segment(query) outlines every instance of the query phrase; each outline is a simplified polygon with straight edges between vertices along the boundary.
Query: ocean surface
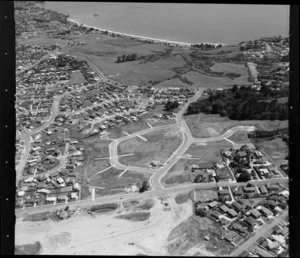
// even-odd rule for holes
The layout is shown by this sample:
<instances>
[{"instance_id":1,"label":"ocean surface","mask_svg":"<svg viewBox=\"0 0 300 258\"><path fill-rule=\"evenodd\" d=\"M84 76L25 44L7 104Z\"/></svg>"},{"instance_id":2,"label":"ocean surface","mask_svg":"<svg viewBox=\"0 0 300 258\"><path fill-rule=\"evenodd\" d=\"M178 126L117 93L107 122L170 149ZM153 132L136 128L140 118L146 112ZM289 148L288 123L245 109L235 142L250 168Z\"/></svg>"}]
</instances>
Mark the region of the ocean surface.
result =
<instances>
[{"instance_id":1,"label":"ocean surface","mask_svg":"<svg viewBox=\"0 0 300 258\"><path fill-rule=\"evenodd\" d=\"M289 5L252 5L230 4L185 4L175 3L171 4L167 3L135 3L83 2L46 2L45 7L62 13L69 14L71 18L87 25L124 33L167 40L191 43L197 43L204 42L230 44L237 44L242 41L253 40L261 37L279 35L288 36L289 32Z\"/></svg>"}]
</instances>

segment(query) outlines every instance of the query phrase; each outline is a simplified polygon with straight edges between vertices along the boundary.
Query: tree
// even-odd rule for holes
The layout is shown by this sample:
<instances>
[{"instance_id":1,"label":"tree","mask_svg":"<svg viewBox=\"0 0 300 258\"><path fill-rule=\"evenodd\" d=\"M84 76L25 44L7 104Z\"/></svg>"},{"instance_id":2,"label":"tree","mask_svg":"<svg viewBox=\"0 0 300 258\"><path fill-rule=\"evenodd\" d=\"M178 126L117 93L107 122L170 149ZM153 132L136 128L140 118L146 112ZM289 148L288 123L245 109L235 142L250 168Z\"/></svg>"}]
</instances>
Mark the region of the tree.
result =
<instances>
[{"instance_id":1,"label":"tree","mask_svg":"<svg viewBox=\"0 0 300 258\"><path fill-rule=\"evenodd\" d=\"M175 101L171 102L173 101L168 101L165 105L165 110L168 111L172 110L176 108L178 108L179 104L178 101Z\"/></svg>"},{"instance_id":2,"label":"tree","mask_svg":"<svg viewBox=\"0 0 300 258\"><path fill-rule=\"evenodd\" d=\"M150 189L150 185L148 181L144 181L142 184L141 188L139 190L140 193L142 193L149 190Z\"/></svg>"},{"instance_id":3,"label":"tree","mask_svg":"<svg viewBox=\"0 0 300 258\"><path fill-rule=\"evenodd\" d=\"M117 58L117 63L120 63L121 61L121 57L119 55Z\"/></svg>"},{"instance_id":4,"label":"tree","mask_svg":"<svg viewBox=\"0 0 300 258\"><path fill-rule=\"evenodd\" d=\"M241 169L240 172L241 170L241 172L237 179L237 182L247 182L251 180L251 175L246 171Z\"/></svg>"},{"instance_id":5,"label":"tree","mask_svg":"<svg viewBox=\"0 0 300 258\"><path fill-rule=\"evenodd\" d=\"M200 208L196 208L196 211L195 212L197 216L204 217L206 216L206 211L204 209Z\"/></svg>"}]
</instances>

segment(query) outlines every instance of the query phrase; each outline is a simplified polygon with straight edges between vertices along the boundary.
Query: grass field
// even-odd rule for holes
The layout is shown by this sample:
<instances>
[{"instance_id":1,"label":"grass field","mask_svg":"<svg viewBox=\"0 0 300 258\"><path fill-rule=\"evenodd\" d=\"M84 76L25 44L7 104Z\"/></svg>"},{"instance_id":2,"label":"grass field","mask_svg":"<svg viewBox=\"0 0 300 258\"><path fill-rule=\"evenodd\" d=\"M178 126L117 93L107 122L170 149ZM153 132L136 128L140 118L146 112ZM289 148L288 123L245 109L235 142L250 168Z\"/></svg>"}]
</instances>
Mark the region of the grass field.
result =
<instances>
[{"instance_id":1,"label":"grass field","mask_svg":"<svg viewBox=\"0 0 300 258\"><path fill-rule=\"evenodd\" d=\"M218 200L218 195L216 191L210 190L203 190L197 189L194 191L190 192L189 196L194 202L197 201L203 202L207 202L215 200Z\"/></svg>"},{"instance_id":2,"label":"grass field","mask_svg":"<svg viewBox=\"0 0 300 258\"><path fill-rule=\"evenodd\" d=\"M232 144L225 140L221 140L223 141L209 142L205 145L200 145L192 144L186 152L188 154L192 155L196 158L197 157L201 161L197 161L198 163L215 162L219 162L219 163L223 161L222 158L220 151L222 149L228 148L232 147Z\"/></svg>"},{"instance_id":3,"label":"grass field","mask_svg":"<svg viewBox=\"0 0 300 258\"><path fill-rule=\"evenodd\" d=\"M204 245L204 248L213 253L217 255L226 254L228 255L232 249L232 245L225 240L217 236L214 232L222 226L217 224L211 220L203 216L203 218L193 215L187 219L174 228L170 233L168 239L167 250L170 255L184 255L189 250L193 247L200 246ZM204 239L207 235L210 239L208 242Z\"/></svg>"},{"instance_id":4,"label":"grass field","mask_svg":"<svg viewBox=\"0 0 300 258\"><path fill-rule=\"evenodd\" d=\"M273 130L279 128L288 128L288 120L281 121L277 120L272 121L270 120L243 120L245 121L231 120L226 117L222 117L218 115L199 113L200 114L189 115L184 117L190 129L193 136L196 137L205 138L215 136L211 133L212 131L216 134L221 134L225 133L229 129L239 125L243 125L256 126L256 129L261 130Z\"/></svg>"},{"instance_id":5,"label":"grass field","mask_svg":"<svg viewBox=\"0 0 300 258\"><path fill-rule=\"evenodd\" d=\"M249 143L251 142L248 136L248 132L244 131L240 131L236 132L230 137L228 139L238 144Z\"/></svg>"},{"instance_id":6,"label":"grass field","mask_svg":"<svg viewBox=\"0 0 300 258\"><path fill-rule=\"evenodd\" d=\"M14 254L17 255L38 255L40 253L41 247L42 247L40 242L38 241L32 244L20 245L16 245L15 248Z\"/></svg>"},{"instance_id":7,"label":"grass field","mask_svg":"<svg viewBox=\"0 0 300 258\"><path fill-rule=\"evenodd\" d=\"M178 194L175 198L175 202L178 204L182 204L187 202L189 199L189 195L187 194Z\"/></svg>"},{"instance_id":8,"label":"grass field","mask_svg":"<svg viewBox=\"0 0 300 258\"><path fill-rule=\"evenodd\" d=\"M96 196L100 196L120 193L125 191L126 187L134 184L141 185L144 181L148 181L151 175L150 173L141 173L130 171L125 172L120 178L119 176L123 171L113 167L102 173L97 175L89 181L89 185L98 187L102 187L105 189L96 189Z\"/></svg>"},{"instance_id":9,"label":"grass field","mask_svg":"<svg viewBox=\"0 0 300 258\"><path fill-rule=\"evenodd\" d=\"M178 148L182 140L182 135L178 128L174 128L173 130L168 129L157 130L142 136L148 141L145 141L137 137L132 138L126 141L120 143L118 147L118 155L134 153L134 155L122 157L119 158L119 162L128 165L145 167L149 167L151 161L158 161L161 163L165 162L168 157Z\"/></svg>"},{"instance_id":10,"label":"grass field","mask_svg":"<svg viewBox=\"0 0 300 258\"><path fill-rule=\"evenodd\" d=\"M153 200L151 199L147 200L146 199L143 203L136 207L137 209L144 210L150 210L154 205L155 204Z\"/></svg>"},{"instance_id":11,"label":"grass field","mask_svg":"<svg viewBox=\"0 0 300 258\"><path fill-rule=\"evenodd\" d=\"M91 137L87 138L83 141L85 149L84 153L86 162L85 161L85 166L86 176L89 178L94 175L94 174L107 168L111 166L109 159L104 159L94 160L99 157L104 158L109 157L109 151L108 147L110 143L111 142L107 140L103 140L96 136Z\"/></svg>"},{"instance_id":12,"label":"grass field","mask_svg":"<svg viewBox=\"0 0 300 258\"><path fill-rule=\"evenodd\" d=\"M273 165L279 166L283 163L282 162L288 154L289 148L286 142L284 142L281 138L277 137L277 138L270 140L255 142L254 146L255 145L259 150L262 150L266 152L273 160L275 164Z\"/></svg>"},{"instance_id":13,"label":"grass field","mask_svg":"<svg viewBox=\"0 0 300 258\"><path fill-rule=\"evenodd\" d=\"M248 75L248 70L246 66L241 64L229 63L215 63L210 69L214 72L223 72L224 74L231 73L239 74L240 76L241 77L237 77L233 80L238 84L250 84L248 80L249 74Z\"/></svg>"},{"instance_id":14,"label":"grass field","mask_svg":"<svg viewBox=\"0 0 300 258\"><path fill-rule=\"evenodd\" d=\"M235 80L233 80L229 78L224 76L222 77L208 76L210 75L201 74L197 72L193 71L191 71L189 72L182 75L182 76L186 77L189 81L193 82L193 86L199 88L224 88L233 86L234 84L238 84L239 82Z\"/></svg>"},{"instance_id":15,"label":"grass field","mask_svg":"<svg viewBox=\"0 0 300 258\"><path fill-rule=\"evenodd\" d=\"M76 84L85 83L86 81L81 72L77 72L75 73L71 73L71 76L69 81L68 84Z\"/></svg>"},{"instance_id":16,"label":"grass field","mask_svg":"<svg viewBox=\"0 0 300 258\"><path fill-rule=\"evenodd\" d=\"M116 216L115 218L122 219L124 219L132 221L145 221L149 219L151 214L150 212L135 212L137 213L132 213L121 215Z\"/></svg>"},{"instance_id":17,"label":"grass field","mask_svg":"<svg viewBox=\"0 0 300 258\"><path fill-rule=\"evenodd\" d=\"M154 86L157 87L163 88L170 87L180 87L178 88L185 87L189 87L190 85L183 83L180 79L176 78L174 78L172 79L166 80L159 83Z\"/></svg>"},{"instance_id":18,"label":"grass field","mask_svg":"<svg viewBox=\"0 0 300 258\"><path fill-rule=\"evenodd\" d=\"M197 162L199 162L199 160L191 159L179 159L175 164L167 173L162 179L161 181L163 185L169 187L178 185L183 184L191 183L191 176L189 171L188 170L188 166Z\"/></svg>"}]
</instances>

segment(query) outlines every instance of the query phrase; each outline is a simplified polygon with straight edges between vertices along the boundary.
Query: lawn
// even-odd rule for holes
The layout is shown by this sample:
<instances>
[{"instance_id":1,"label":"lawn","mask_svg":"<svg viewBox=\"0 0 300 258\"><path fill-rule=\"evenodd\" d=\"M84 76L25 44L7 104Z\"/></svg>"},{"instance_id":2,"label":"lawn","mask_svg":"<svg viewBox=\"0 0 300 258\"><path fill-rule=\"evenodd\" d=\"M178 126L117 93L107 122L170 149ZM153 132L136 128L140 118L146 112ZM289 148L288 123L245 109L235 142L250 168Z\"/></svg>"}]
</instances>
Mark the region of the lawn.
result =
<instances>
[{"instance_id":1,"label":"lawn","mask_svg":"<svg viewBox=\"0 0 300 258\"><path fill-rule=\"evenodd\" d=\"M159 83L154 86L157 87L161 88L174 87L180 87L178 88L185 87L189 87L190 85L183 83L180 79L176 78L174 78L172 79L166 80Z\"/></svg>"},{"instance_id":2,"label":"lawn","mask_svg":"<svg viewBox=\"0 0 300 258\"><path fill-rule=\"evenodd\" d=\"M175 164L166 174L162 179L161 183L162 182L164 186L169 187L184 184L190 184L191 182L191 176L189 171L188 168L189 165L194 164L200 160L190 159L179 159Z\"/></svg>"},{"instance_id":3,"label":"lawn","mask_svg":"<svg viewBox=\"0 0 300 258\"><path fill-rule=\"evenodd\" d=\"M193 136L196 137L205 138L212 137L218 134L223 134L229 129L236 126L243 125L256 126L256 129L261 130L271 130L288 127L288 120L281 121L277 120L270 121L272 120L245 120L241 121L235 120L231 120L226 117L222 117L218 115L199 113L200 114L189 115L184 117L190 129Z\"/></svg>"},{"instance_id":4,"label":"lawn","mask_svg":"<svg viewBox=\"0 0 300 258\"><path fill-rule=\"evenodd\" d=\"M119 162L128 165L145 167L149 167L150 163L153 161L157 161L161 163L164 163L180 145L182 141L182 136L180 130L176 126L173 130L167 129L157 130L142 136L146 141L138 137L135 137L125 141L121 142L118 147L118 155L129 154L133 153L134 155L127 156L119 158Z\"/></svg>"}]
</instances>

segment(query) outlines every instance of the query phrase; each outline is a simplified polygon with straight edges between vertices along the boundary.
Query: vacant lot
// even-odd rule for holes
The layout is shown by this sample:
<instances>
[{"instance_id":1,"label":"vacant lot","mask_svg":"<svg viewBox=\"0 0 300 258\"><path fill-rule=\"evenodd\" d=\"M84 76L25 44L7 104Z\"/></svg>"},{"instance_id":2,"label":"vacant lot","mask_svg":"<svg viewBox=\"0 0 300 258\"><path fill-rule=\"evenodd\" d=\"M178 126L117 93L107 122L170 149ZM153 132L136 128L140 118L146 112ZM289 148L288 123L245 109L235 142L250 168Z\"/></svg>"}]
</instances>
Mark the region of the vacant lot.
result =
<instances>
[{"instance_id":1,"label":"vacant lot","mask_svg":"<svg viewBox=\"0 0 300 258\"><path fill-rule=\"evenodd\" d=\"M119 215L114 218L123 219L134 221L145 221L149 219L151 214L150 212L137 212L135 213L131 213L123 215Z\"/></svg>"},{"instance_id":2,"label":"vacant lot","mask_svg":"<svg viewBox=\"0 0 300 258\"><path fill-rule=\"evenodd\" d=\"M274 165L279 166L281 165L283 160L285 159L288 154L288 150L289 151L287 143L282 140L280 137L270 140L255 142L255 146L259 149L262 150L268 154L273 159Z\"/></svg>"},{"instance_id":3,"label":"vacant lot","mask_svg":"<svg viewBox=\"0 0 300 258\"><path fill-rule=\"evenodd\" d=\"M235 120L231 120L226 117L222 117L218 115L207 114L199 113L201 114L189 115L184 117L190 129L193 136L195 137L206 138L214 136L211 132L215 130L214 134L223 134L229 129L236 126L243 125L256 126L256 129L261 130L272 130L280 128L288 128L288 120L281 121L277 120L272 121L270 120L245 120L241 121Z\"/></svg>"},{"instance_id":4,"label":"vacant lot","mask_svg":"<svg viewBox=\"0 0 300 258\"><path fill-rule=\"evenodd\" d=\"M120 143L118 147L118 151L119 155L126 154L134 153L134 155L126 156L119 159L120 163L127 165L146 167L148 167L152 161L156 161L162 163L164 163L168 157L170 157L174 151L178 148L182 140L182 136L180 130L176 127L172 130L168 129L157 130L147 134L142 135L143 139L136 137L130 139L126 141Z\"/></svg>"},{"instance_id":5,"label":"vacant lot","mask_svg":"<svg viewBox=\"0 0 300 258\"><path fill-rule=\"evenodd\" d=\"M182 184L191 183L191 177L190 173L188 169L188 166L194 164L200 160L192 159L179 159L175 164L167 173L162 179L162 181L163 185L169 187Z\"/></svg>"},{"instance_id":6,"label":"vacant lot","mask_svg":"<svg viewBox=\"0 0 300 258\"><path fill-rule=\"evenodd\" d=\"M236 132L230 137L228 139L238 144L249 143L251 142L248 136L248 132L244 131L240 131Z\"/></svg>"},{"instance_id":7,"label":"vacant lot","mask_svg":"<svg viewBox=\"0 0 300 258\"><path fill-rule=\"evenodd\" d=\"M125 192L125 188L128 186L136 184L136 185L140 186L144 181L148 181L151 175L150 173L141 173L130 171L125 172L120 178L119 176L123 171L112 167L104 172L97 175L90 180L89 184L92 186L98 187L102 187L105 189L96 189L96 195L98 196L114 194Z\"/></svg>"},{"instance_id":8,"label":"vacant lot","mask_svg":"<svg viewBox=\"0 0 300 258\"><path fill-rule=\"evenodd\" d=\"M69 81L68 84L76 84L85 83L86 81L81 72L77 72L75 73L71 73L71 76Z\"/></svg>"},{"instance_id":9,"label":"vacant lot","mask_svg":"<svg viewBox=\"0 0 300 258\"><path fill-rule=\"evenodd\" d=\"M197 189L189 193L190 198L194 201L207 202L215 200L218 200L218 195L216 191L210 190L201 190Z\"/></svg>"},{"instance_id":10,"label":"vacant lot","mask_svg":"<svg viewBox=\"0 0 300 258\"><path fill-rule=\"evenodd\" d=\"M225 140L221 140L223 141L209 142L205 145L200 145L192 144L186 152L194 157L195 157L199 158L199 162L198 160L197 163L218 162L220 163L223 162L220 150L232 147L232 144Z\"/></svg>"},{"instance_id":11,"label":"vacant lot","mask_svg":"<svg viewBox=\"0 0 300 258\"><path fill-rule=\"evenodd\" d=\"M28 215L22 220L27 221L44 221L50 219L54 221L57 221L58 219L57 215L56 217L56 212L44 212L42 213L37 213Z\"/></svg>"},{"instance_id":12,"label":"vacant lot","mask_svg":"<svg viewBox=\"0 0 300 258\"><path fill-rule=\"evenodd\" d=\"M228 255L232 249L232 245L230 243L216 235L214 232L220 228L221 226L215 223L206 217L203 218L193 215L187 219L174 228L170 233L168 239L168 243L167 248L170 255L184 255L193 247L204 245L205 250L212 252L217 255ZM204 238L207 236L211 239L207 242Z\"/></svg>"}]
</instances>

